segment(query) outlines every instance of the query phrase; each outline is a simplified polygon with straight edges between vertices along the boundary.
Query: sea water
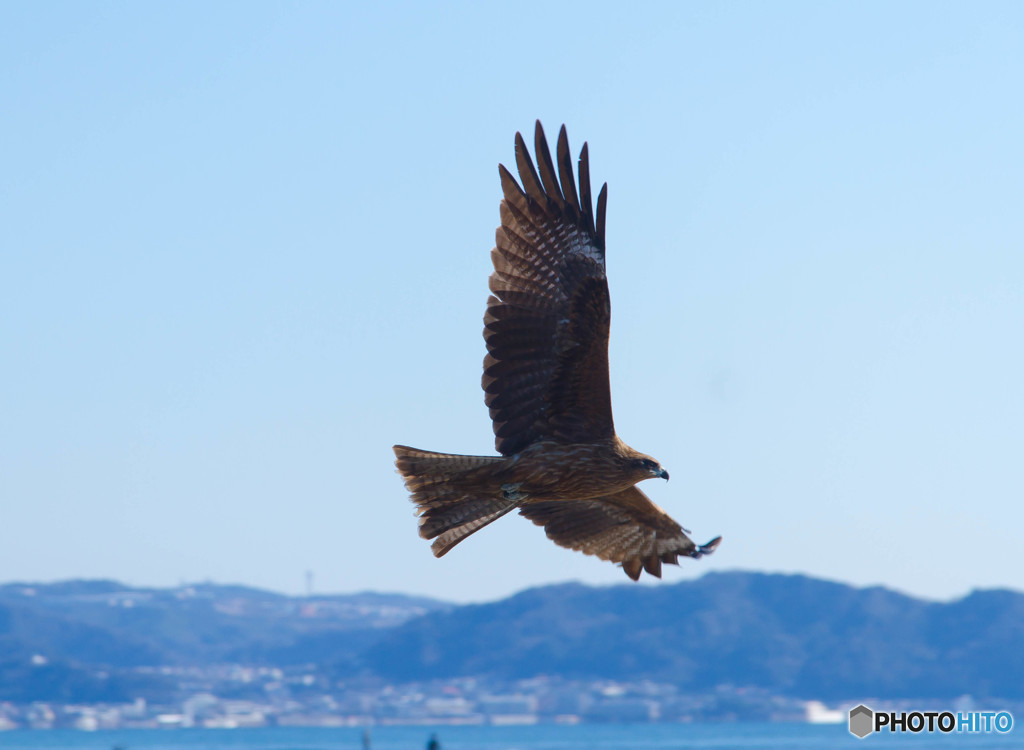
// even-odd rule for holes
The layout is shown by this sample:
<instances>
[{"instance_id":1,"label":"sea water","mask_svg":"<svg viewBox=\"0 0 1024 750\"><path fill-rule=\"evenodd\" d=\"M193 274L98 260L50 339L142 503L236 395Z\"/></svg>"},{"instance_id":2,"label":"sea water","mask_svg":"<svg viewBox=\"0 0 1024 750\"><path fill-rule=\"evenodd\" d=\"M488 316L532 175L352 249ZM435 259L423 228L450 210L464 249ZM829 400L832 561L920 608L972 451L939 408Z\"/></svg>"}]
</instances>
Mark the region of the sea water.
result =
<instances>
[{"instance_id":1,"label":"sea water","mask_svg":"<svg viewBox=\"0 0 1024 750\"><path fill-rule=\"evenodd\" d=\"M436 734L442 750L781 750L816 750L893 748L979 750L986 748L1024 748L1024 736L1014 731L1004 734L873 734L861 741L850 734L845 724L821 725L774 723L738 723L734 724L544 725L521 727L374 727L369 729L371 750L424 750L431 735ZM263 728L259 729L206 729L79 731L67 730L17 730L0 733L0 749L49 750L363 750L363 729L357 728Z\"/></svg>"}]
</instances>

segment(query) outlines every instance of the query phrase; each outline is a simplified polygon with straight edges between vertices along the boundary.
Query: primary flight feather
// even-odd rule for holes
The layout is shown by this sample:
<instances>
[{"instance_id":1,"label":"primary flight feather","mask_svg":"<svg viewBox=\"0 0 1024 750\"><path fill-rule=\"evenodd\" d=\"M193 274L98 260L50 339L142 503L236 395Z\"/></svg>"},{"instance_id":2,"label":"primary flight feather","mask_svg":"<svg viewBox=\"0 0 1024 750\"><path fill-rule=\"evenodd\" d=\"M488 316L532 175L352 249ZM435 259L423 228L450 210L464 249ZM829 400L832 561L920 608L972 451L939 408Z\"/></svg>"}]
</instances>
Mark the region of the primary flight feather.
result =
<instances>
[{"instance_id":1,"label":"primary flight feather","mask_svg":"<svg viewBox=\"0 0 1024 750\"><path fill-rule=\"evenodd\" d=\"M497 229L484 330L487 351L482 382L500 456L461 456L395 445L396 463L420 515L420 536L434 540L431 548L438 558L468 536L514 509L545 529L549 538L560 545L619 564L634 581L643 569L660 578L662 563L676 564L679 556L699 558L714 551L722 538L697 546L678 524L634 485L647 478L669 476L656 460L629 447L615 435L611 409L608 363L610 304L605 268L605 219L607 184L598 193L596 215L592 208L587 144L580 153L578 194L565 129L560 130L554 163L539 120L535 130L536 167L521 135L516 133L515 154L521 186L503 165L498 166L504 197L500 205L501 226Z\"/></svg>"}]
</instances>

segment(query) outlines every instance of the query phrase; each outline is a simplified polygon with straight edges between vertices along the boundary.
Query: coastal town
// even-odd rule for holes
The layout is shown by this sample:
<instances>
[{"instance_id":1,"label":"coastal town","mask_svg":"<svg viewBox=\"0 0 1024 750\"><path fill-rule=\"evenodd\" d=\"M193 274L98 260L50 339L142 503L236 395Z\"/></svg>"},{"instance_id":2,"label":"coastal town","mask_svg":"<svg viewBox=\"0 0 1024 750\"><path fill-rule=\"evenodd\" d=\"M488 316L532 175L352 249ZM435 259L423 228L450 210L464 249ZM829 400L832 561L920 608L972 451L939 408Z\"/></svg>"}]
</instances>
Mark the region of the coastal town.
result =
<instances>
[{"instance_id":1,"label":"coastal town","mask_svg":"<svg viewBox=\"0 0 1024 750\"><path fill-rule=\"evenodd\" d=\"M328 685L316 672L290 672L277 668L251 668L234 665L211 668L162 668L163 676L177 679L186 698L176 703L155 704L140 697L129 703L93 704L67 704L56 702L0 703L0 729L72 729L87 730L133 728L245 728L278 726L507 725L601 723L772 721L840 722L846 718L842 707L829 708L820 703L770 695L763 690L721 687L705 695L686 695L669 685L651 683L587 682L542 678L503 683L467 678L429 683Z\"/></svg>"}]
</instances>

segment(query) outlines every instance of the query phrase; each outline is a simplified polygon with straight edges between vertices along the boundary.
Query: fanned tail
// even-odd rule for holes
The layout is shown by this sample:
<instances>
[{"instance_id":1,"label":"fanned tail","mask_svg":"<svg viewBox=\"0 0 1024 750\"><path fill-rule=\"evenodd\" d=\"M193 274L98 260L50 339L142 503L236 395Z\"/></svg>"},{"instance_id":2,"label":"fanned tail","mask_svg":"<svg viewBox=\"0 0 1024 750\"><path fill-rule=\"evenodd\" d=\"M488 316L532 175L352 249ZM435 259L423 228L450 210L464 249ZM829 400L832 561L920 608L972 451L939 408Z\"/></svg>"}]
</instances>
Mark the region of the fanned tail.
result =
<instances>
[{"instance_id":1,"label":"fanned tail","mask_svg":"<svg viewBox=\"0 0 1024 750\"><path fill-rule=\"evenodd\" d=\"M396 467L403 477L419 516L419 532L421 537L434 540L431 547L435 557L441 557L462 540L517 507L517 500L504 497L503 493L489 481L493 468L507 459L500 457L471 456L430 452L396 444L393 448L396 456Z\"/></svg>"}]
</instances>

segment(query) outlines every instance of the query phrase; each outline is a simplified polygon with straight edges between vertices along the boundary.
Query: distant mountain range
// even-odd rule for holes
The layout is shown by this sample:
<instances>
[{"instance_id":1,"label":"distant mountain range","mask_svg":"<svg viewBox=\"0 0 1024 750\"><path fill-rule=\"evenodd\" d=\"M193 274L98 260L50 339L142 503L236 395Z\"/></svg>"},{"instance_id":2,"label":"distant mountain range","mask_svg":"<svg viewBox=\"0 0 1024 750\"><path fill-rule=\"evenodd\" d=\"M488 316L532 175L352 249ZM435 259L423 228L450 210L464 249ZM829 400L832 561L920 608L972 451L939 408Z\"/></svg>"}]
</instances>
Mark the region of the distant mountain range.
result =
<instances>
[{"instance_id":1,"label":"distant mountain range","mask_svg":"<svg viewBox=\"0 0 1024 750\"><path fill-rule=\"evenodd\" d=\"M926 602L881 588L861 589L802 576L738 573L710 573L695 581L649 587L626 585L597 588L572 583L533 589L492 604L458 606L424 598L379 594L291 597L249 588L208 584L169 589L134 589L110 581L72 581L56 584L11 584L0 586L0 700L116 700L170 690L166 677L146 667L234 664L283 667L312 663L333 681L365 676L399 683L469 675L508 680L549 674L575 679L654 680L697 693L725 684L763 688L785 695L841 700L857 696L944 698L966 695L1024 699L1024 594L1005 590L978 591L951 603Z\"/></svg>"},{"instance_id":2,"label":"distant mountain range","mask_svg":"<svg viewBox=\"0 0 1024 750\"><path fill-rule=\"evenodd\" d=\"M292 597L248 587L200 584L170 589L131 588L115 582L77 580L51 584L14 583L0 586L0 701L52 700L94 702L127 700L137 695L162 698L176 692L172 680L144 667L181 667L220 664L266 665L315 663L326 654L335 659L362 652L379 639L381 633L430 612L447 609L452 605L420 597L371 593L335 596Z\"/></svg>"}]
</instances>

